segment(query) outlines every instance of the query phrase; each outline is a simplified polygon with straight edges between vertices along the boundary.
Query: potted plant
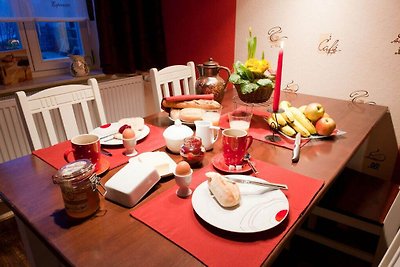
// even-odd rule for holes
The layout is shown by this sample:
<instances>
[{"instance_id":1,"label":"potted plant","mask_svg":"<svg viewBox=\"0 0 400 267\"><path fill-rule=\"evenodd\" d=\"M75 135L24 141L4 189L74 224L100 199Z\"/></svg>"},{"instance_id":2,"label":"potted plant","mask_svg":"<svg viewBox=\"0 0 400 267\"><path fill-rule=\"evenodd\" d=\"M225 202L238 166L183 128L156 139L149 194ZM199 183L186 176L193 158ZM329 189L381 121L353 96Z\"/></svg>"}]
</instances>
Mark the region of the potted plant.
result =
<instances>
[{"instance_id":1,"label":"potted plant","mask_svg":"<svg viewBox=\"0 0 400 267\"><path fill-rule=\"evenodd\" d=\"M264 51L260 60L255 57L256 52L257 40L257 36L252 36L252 32L250 27L249 32L249 37L247 42L248 46L248 56L245 63L238 61L233 65L234 71L229 77L229 81L234 84L239 97L243 102L250 103L260 103L269 100L275 85L275 76L269 69L269 62L264 57Z\"/></svg>"}]
</instances>

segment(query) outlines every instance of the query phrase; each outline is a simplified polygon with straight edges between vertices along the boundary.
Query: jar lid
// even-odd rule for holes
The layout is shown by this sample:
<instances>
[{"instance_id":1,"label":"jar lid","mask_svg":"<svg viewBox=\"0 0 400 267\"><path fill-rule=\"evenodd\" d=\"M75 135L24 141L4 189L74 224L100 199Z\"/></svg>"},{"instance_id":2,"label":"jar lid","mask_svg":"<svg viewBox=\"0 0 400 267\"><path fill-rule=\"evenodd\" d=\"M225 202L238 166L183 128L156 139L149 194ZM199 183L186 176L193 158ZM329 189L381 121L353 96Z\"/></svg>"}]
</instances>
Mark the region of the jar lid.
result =
<instances>
[{"instance_id":1,"label":"jar lid","mask_svg":"<svg viewBox=\"0 0 400 267\"><path fill-rule=\"evenodd\" d=\"M60 168L54 176L53 174L53 182L56 183L70 182L75 181L79 181L87 177L87 176L92 174L94 170L94 164L92 164L90 160L84 159L80 159L67 164Z\"/></svg>"}]
</instances>

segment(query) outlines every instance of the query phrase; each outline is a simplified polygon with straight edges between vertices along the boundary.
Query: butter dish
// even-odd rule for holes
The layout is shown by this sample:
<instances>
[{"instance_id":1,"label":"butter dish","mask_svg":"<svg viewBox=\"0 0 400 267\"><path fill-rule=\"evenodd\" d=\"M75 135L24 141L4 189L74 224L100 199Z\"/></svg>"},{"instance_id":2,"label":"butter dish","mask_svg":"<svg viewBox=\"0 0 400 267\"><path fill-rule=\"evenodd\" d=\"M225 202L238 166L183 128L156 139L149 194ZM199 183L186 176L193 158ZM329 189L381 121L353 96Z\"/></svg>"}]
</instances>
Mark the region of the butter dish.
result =
<instances>
[{"instance_id":1,"label":"butter dish","mask_svg":"<svg viewBox=\"0 0 400 267\"><path fill-rule=\"evenodd\" d=\"M176 167L176 163L175 162L167 153L159 151L154 151L156 152L144 152L137 156L130 159L129 162L137 162L148 165L153 166L157 171L161 178L172 175Z\"/></svg>"},{"instance_id":2,"label":"butter dish","mask_svg":"<svg viewBox=\"0 0 400 267\"><path fill-rule=\"evenodd\" d=\"M115 174L105 183L105 187L107 191L106 198L127 207L132 207L137 204L148 191L160 180L160 176L157 171L154 167L150 165L137 162L130 162Z\"/></svg>"}]
</instances>

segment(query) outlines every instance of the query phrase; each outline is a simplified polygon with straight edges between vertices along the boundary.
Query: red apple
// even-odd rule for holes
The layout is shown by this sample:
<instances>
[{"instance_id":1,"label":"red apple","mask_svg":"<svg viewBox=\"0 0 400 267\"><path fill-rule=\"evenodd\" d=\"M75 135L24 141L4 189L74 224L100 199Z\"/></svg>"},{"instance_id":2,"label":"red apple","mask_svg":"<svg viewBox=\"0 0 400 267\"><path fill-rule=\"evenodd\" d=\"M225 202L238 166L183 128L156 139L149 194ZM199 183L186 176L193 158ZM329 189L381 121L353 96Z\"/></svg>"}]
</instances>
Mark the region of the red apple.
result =
<instances>
[{"instance_id":1,"label":"red apple","mask_svg":"<svg viewBox=\"0 0 400 267\"><path fill-rule=\"evenodd\" d=\"M332 118L328 117L324 117L322 118L321 118L316 122L315 127L318 134L324 136L328 136L332 134L336 127L336 123L335 122Z\"/></svg>"},{"instance_id":2,"label":"red apple","mask_svg":"<svg viewBox=\"0 0 400 267\"><path fill-rule=\"evenodd\" d=\"M319 103L311 103L307 105L304 111L305 116L311 121L314 122L318 120L324 115L325 111L324 107Z\"/></svg>"}]
</instances>

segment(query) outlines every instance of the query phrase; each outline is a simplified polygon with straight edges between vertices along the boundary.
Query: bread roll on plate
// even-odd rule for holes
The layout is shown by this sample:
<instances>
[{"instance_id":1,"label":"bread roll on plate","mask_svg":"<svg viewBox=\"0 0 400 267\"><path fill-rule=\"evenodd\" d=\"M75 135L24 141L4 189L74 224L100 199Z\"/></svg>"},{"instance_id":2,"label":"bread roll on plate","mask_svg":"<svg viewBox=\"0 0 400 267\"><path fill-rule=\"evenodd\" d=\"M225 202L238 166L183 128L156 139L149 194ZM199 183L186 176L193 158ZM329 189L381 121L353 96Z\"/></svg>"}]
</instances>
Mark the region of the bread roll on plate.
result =
<instances>
[{"instance_id":1,"label":"bread roll on plate","mask_svg":"<svg viewBox=\"0 0 400 267\"><path fill-rule=\"evenodd\" d=\"M196 120L202 120L202 117L205 112L207 112L203 109L197 108L183 108L185 109L181 109L179 113L179 119L184 122L193 122Z\"/></svg>"},{"instance_id":2,"label":"bread roll on plate","mask_svg":"<svg viewBox=\"0 0 400 267\"><path fill-rule=\"evenodd\" d=\"M229 181L218 173L214 172L206 172L206 176L208 179L208 183L209 189L216 199L221 206L227 208L237 206L240 202L240 192L239 188L237 184Z\"/></svg>"}]
</instances>

